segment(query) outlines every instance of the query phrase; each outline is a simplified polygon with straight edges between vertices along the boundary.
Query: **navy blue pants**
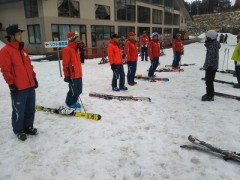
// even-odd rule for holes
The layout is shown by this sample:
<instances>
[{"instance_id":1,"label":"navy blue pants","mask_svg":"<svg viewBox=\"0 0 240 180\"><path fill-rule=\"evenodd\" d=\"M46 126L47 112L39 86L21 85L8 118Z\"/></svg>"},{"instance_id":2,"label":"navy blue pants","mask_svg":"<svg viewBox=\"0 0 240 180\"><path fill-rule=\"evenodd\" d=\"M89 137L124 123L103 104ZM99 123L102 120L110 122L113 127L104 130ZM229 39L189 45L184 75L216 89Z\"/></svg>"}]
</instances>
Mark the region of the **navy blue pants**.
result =
<instances>
[{"instance_id":1,"label":"navy blue pants","mask_svg":"<svg viewBox=\"0 0 240 180\"><path fill-rule=\"evenodd\" d=\"M82 78L75 78L77 79L73 79L69 84L69 90L66 97L66 101L65 101L68 107L69 106L70 106L78 101L78 98L79 96L82 92Z\"/></svg>"},{"instance_id":2,"label":"navy blue pants","mask_svg":"<svg viewBox=\"0 0 240 180\"><path fill-rule=\"evenodd\" d=\"M123 65L116 65L116 67L113 71L112 85L112 89L113 88L117 87L117 79L119 79L119 88L124 87L125 81L125 74Z\"/></svg>"},{"instance_id":3,"label":"navy blue pants","mask_svg":"<svg viewBox=\"0 0 240 180\"><path fill-rule=\"evenodd\" d=\"M173 59L172 67L174 68L179 66L179 63L181 59L181 52L176 52L174 56L174 61Z\"/></svg>"},{"instance_id":4,"label":"navy blue pants","mask_svg":"<svg viewBox=\"0 0 240 180\"><path fill-rule=\"evenodd\" d=\"M143 62L145 56L145 58L146 62L148 59L148 47L146 46L142 46L141 49L141 59Z\"/></svg>"},{"instance_id":5,"label":"navy blue pants","mask_svg":"<svg viewBox=\"0 0 240 180\"><path fill-rule=\"evenodd\" d=\"M35 114L35 88L27 88L29 89L21 90L11 93L12 105L12 122L13 132L16 134L22 132L24 132L24 130L29 128L33 126Z\"/></svg>"},{"instance_id":6,"label":"navy blue pants","mask_svg":"<svg viewBox=\"0 0 240 180\"><path fill-rule=\"evenodd\" d=\"M157 68L159 64L159 57L157 57L153 58L153 60L151 61L151 65L149 69L148 76L153 76L155 71Z\"/></svg>"},{"instance_id":7,"label":"navy blue pants","mask_svg":"<svg viewBox=\"0 0 240 180\"><path fill-rule=\"evenodd\" d=\"M137 61L130 61L126 63L128 64L128 70L127 77L128 83L134 83L134 80L136 72L137 65Z\"/></svg>"}]
</instances>

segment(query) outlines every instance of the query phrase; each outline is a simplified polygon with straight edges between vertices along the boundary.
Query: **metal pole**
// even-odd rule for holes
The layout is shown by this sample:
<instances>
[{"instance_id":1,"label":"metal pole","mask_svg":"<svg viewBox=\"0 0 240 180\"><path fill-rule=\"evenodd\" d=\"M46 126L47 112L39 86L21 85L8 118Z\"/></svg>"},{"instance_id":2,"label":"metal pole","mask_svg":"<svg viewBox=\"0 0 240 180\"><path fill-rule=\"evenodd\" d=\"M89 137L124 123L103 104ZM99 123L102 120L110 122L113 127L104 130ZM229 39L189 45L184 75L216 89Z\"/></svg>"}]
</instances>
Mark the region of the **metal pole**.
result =
<instances>
[{"instance_id":1,"label":"metal pole","mask_svg":"<svg viewBox=\"0 0 240 180\"><path fill-rule=\"evenodd\" d=\"M60 73L60 77L62 77L62 72L61 68L60 57L59 48L57 48L58 59L59 69Z\"/></svg>"}]
</instances>

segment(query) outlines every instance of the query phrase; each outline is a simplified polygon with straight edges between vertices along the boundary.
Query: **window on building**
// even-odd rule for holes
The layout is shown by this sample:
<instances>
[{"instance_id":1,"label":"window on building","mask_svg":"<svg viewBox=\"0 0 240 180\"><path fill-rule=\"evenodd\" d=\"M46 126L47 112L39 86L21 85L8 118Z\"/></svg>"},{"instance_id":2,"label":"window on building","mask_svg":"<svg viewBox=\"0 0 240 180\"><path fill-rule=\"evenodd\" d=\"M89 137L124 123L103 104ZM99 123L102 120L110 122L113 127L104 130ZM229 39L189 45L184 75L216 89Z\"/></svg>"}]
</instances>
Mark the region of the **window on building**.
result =
<instances>
[{"instance_id":1,"label":"window on building","mask_svg":"<svg viewBox=\"0 0 240 180\"><path fill-rule=\"evenodd\" d=\"M63 17L74 17L78 18L80 17L79 2L80 1L64 0L58 0L58 16Z\"/></svg>"},{"instance_id":2,"label":"window on building","mask_svg":"<svg viewBox=\"0 0 240 180\"><path fill-rule=\"evenodd\" d=\"M174 9L172 8L165 7L164 22L164 24L171 25L173 24L173 15Z\"/></svg>"},{"instance_id":3,"label":"window on building","mask_svg":"<svg viewBox=\"0 0 240 180\"><path fill-rule=\"evenodd\" d=\"M107 6L95 4L95 18L97 19L101 19L110 20L110 6Z\"/></svg>"},{"instance_id":4,"label":"window on building","mask_svg":"<svg viewBox=\"0 0 240 180\"><path fill-rule=\"evenodd\" d=\"M138 1L142 1L142 2L156 5L163 5L163 0L140 0Z\"/></svg>"},{"instance_id":5,"label":"window on building","mask_svg":"<svg viewBox=\"0 0 240 180\"><path fill-rule=\"evenodd\" d=\"M118 33L120 36L124 36L126 39L128 37L128 33L131 32L135 32L135 27L129 26L119 26L118 29Z\"/></svg>"},{"instance_id":6,"label":"window on building","mask_svg":"<svg viewBox=\"0 0 240 180\"><path fill-rule=\"evenodd\" d=\"M24 7L25 13L25 17L28 18L38 17L38 4L36 0L24 0Z\"/></svg>"},{"instance_id":7,"label":"window on building","mask_svg":"<svg viewBox=\"0 0 240 180\"><path fill-rule=\"evenodd\" d=\"M176 14L174 14L173 25L180 25L180 15ZM183 24L183 18L181 19L182 21Z\"/></svg>"},{"instance_id":8,"label":"window on building","mask_svg":"<svg viewBox=\"0 0 240 180\"><path fill-rule=\"evenodd\" d=\"M155 24L162 24L162 11L160 10L153 9L152 12L152 23Z\"/></svg>"},{"instance_id":9,"label":"window on building","mask_svg":"<svg viewBox=\"0 0 240 180\"><path fill-rule=\"evenodd\" d=\"M171 39L172 33L172 29L170 28L165 28L164 31L164 37L170 37Z\"/></svg>"},{"instance_id":10,"label":"window on building","mask_svg":"<svg viewBox=\"0 0 240 180\"><path fill-rule=\"evenodd\" d=\"M116 21L136 21L136 0L115 0L115 5L116 13L115 18L116 16Z\"/></svg>"},{"instance_id":11,"label":"window on building","mask_svg":"<svg viewBox=\"0 0 240 180\"><path fill-rule=\"evenodd\" d=\"M79 34L81 40L86 44L87 44L86 35L86 29L85 25L63 25L53 24L51 25L52 33L52 37L53 41L66 41L67 39L67 33L71 31L73 32L77 31Z\"/></svg>"},{"instance_id":12,"label":"window on building","mask_svg":"<svg viewBox=\"0 0 240 180\"><path fill-rule=\"evenodd\" d=\"M100 40L105 40L110 39L111 34L115 33L114 32L114 26L100 26L98 25L94 26L95 25L91 26L91 32L92 44L93 48L95 46L97 46L97 41Z\"/></svg>"},{"instance_id":13,"label":"window on building","mask_svg":"<svg viewBox=\"0 0 240 180\"><path fill-rule=\"evenodd\" d=\"M138 22L141 23L150 23L150 8L147 8L142 6L138 6Z\"/></svg>"},{"instance_id":14,"label":"window on building","mask_svg":"<svg viewBox=\"0 0 240 180\"><path fill-rule=\"evenodd\" d=\"M152 27L152 33L155 32L157 32L160 36L162 33L162 28Z\"/></svg>"},{"instance_id":15,"label":"window on building","mask_svg":"<svg viewBox=\"0 0 240 180\"><path fill-rule=\"evenodd\" d=\"M32 44L38 44L42 43L41 37L40 26L41 25L28 25L27 27L28 31L28 35L29 43Z\"/></svg>"},{"instance_id":16,"label":"window on building","mask_svg":"<svg viewBox=\"0 0 240 180\"><path fill-rule=\"evenodd\" d=\"M164 3L164 5L169 7L173 7L174 3L173 1L175 0L165 0Z\"/></svg>"}]
</instances>

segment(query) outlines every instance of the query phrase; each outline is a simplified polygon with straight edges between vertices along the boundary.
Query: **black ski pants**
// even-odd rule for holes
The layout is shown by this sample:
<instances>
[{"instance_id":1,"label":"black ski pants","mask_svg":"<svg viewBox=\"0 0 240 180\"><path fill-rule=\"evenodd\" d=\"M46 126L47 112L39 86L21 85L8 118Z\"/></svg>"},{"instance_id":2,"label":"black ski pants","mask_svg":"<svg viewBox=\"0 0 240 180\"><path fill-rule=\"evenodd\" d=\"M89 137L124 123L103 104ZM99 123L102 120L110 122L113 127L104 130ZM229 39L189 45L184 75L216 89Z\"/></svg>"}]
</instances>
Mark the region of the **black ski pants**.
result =
<instances>
[{"instance_id":1,"label":"black ski pants","mask_svg":"<svg viewBox=\"0 0 240 180\"><path fill-rule=\"evenodd\" d=\"M205 72L205 76L206 82L205 80L206 86L206 92L207 96L212 97L214 96L214 81L216 73L216 70L214 70L211 68L207 68Z\"/></svg>"}]
</instances>

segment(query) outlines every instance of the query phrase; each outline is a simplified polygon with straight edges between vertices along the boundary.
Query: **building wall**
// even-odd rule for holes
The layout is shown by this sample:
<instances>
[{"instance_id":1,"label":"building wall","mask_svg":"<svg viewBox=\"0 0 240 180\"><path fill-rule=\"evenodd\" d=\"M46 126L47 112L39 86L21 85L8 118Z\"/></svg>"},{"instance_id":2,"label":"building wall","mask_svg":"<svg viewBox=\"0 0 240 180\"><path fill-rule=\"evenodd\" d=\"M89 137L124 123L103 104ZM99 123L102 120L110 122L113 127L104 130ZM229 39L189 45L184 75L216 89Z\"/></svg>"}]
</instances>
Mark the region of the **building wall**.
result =
<instances>
[{"instance_id":1,"label":"building wall","mask_svg":"<svg viewBox=\"0 0 240 180\"><path fill-rule=\"evenodd\" d=\"M25 13L23 1L13 3L1 4L0 9L0 21L3 25L3 30L10 24L18 24L20 28L27 30L27 25L39 24L40 28L42 44L28 44L28 35L26 31L23 37L25 43L30 52L38 54L43 53L52 52L52 49L44 49L44 42L53 41L51 25L54 24L67 24L85 25L87 34L86 33L87 45L88 47L92 47L91 34L91 25L108 26L114 26L115 29L115 33L118 33L118 26L130 26L135 28L135 32L139 35L138 28L141 27L145 27L150 29L150 32L152 32L152 28L161 28L164 33L164 28L169 29L178 29L183 30L187 29L187 25L185 22L185 17L182 11L175 10L174 12L175 16L179 16L180 22L182 17L184 17L184 21L174 25L164 25L164 13L163 14L163 24L152 24L152 14L151 12L150 24L146 23L137 23L137 6L147 7L151 9L156 9L160 10L164 12L164 8L163 6L156 6L138 1L136 1L136 22L129 22L115 21L114 0L79 0L80 14L80 18L58 17L58 7L57 0L38 0L38 7L39 17L35 18L25 18ZM95 4L110 6L110 20L101 20L95 19ZM3 36L6 34L4 31L0 33L0 39L3 40Z\"/></svg>"}]
</instances>

